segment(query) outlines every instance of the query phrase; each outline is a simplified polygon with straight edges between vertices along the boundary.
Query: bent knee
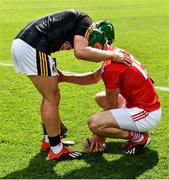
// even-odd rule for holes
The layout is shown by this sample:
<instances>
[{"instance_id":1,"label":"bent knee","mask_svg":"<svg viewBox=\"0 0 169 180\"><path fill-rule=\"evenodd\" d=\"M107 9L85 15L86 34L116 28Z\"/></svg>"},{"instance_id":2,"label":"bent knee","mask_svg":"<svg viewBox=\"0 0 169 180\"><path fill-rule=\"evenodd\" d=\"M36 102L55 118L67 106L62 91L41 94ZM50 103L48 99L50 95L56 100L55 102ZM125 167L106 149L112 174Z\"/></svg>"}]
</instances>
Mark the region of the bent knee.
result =
<instances>
[{"instance_id":1,"label":"bent knee","mask_svg":"<svg viewBox=\"0 0 169 180\"><path fill-rule=\"evenodd\" d=\"M99 126L98 124L98 120L94 114L93 116L91 116L88 120L88 126L93 133L96 134L97 134Z\"/></svg>"},{"instance_id":2,"label":"bent knee","mask_svg":"<svg viewBox=\"0 0 169 180\"><path fill-rule=\"evenodd\" d=\"M96 94L95 99L95 101L98 103L96 104L100 104L101 98L98 94Z\"/></svg>"},{"instance_id":3,"label":"bent knee","mask_svg":"<svg viewBox=\"0 0 169 180\"><path fill-rule=\"evenodd\" d=\"M101 101L103 98L104 96L105 98L105 92L104 91L102 92L98 92L95 97L96 102L97 101Z\"/></svg>"},{"instance_id":4,"label":"bent knee","mask_svg":"<svg viewBox=\"0 0 169 180\"><path fill-rule=\"evenodd\" d=\"M96 94L95 99L95 100L98 105L104 109L105 109L106 105L106 96L104 91L102 92L100 92Z\"/></svg>"}]
</instances>

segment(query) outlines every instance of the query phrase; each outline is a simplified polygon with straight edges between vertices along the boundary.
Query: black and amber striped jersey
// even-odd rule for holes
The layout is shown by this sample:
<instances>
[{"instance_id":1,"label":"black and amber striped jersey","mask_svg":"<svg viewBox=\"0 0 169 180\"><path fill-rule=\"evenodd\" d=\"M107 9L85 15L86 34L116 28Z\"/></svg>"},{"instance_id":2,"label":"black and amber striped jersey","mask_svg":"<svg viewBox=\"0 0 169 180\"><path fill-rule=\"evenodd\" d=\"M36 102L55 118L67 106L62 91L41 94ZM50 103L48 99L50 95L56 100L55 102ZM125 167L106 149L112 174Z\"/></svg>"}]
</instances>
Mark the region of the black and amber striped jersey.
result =
<instances>
[{"instance_id":1,"label":"black and amber striped jersey","mask_svg":"<svg viewBox=\"0 0 169 180\"><path fill-rule=\"evenodd\" d=\"M64 43L68 43L72 49L74 46L73 41L75 35L79 35L87 38L88 39L90 34L92 31L92 19L86 14L80 11L76 10L67 10L65 11L59 12L42 17L38 19L34 20L22 29L16 37L16 39L21 39L27 43L34 48L47 54L50 54L54 52L59 51L62 47Z\"/></svg>"}]
</instances>

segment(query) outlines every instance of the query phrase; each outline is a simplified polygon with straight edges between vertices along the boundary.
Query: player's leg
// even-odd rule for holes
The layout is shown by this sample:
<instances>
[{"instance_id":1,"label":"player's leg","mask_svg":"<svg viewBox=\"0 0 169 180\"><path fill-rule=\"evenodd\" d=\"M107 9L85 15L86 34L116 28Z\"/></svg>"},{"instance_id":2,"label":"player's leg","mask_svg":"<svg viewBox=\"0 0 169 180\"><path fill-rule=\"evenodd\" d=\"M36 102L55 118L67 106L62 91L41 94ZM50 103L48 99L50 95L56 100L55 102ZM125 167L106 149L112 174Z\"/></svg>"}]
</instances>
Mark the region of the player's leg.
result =
<instances>
[{"instance_id":1,"label":"player's leg","mask_svg":"<svg viewBox=\"0 0 169 180\"><path fill-rule=\"evenodd\" d=\"M60 127L60 121L58 108L60 99L60 94L59 89L57 83L57 77L55 76L51 77L33 76L29 76L29 77L35 86L41 94L42 95L41 112L42 119L46 128L46 130L49 136L51 136L51 137L59 135Z\"/></svg>"},{"instance_id":2,"label":"player's leg","mask_svg":"<svg viewBox=\"0 0 169 180\"><path fill-rule=\"evenodd\" d=\"M40 145L41 151L48 151L50 149L50 145L49 140L45 126L42 121L43 136L43 138ZM72 141L65 141L62 139L66 137L66 133L68 130L66 126L64 125L62 121L60 121L60 137L62 140L63 145L66 146L74 145L76 143ZM40 111L42 112L41 108ZM41 107L43 107L42 104Z\"/></svg>"},{"instance_id":3,"label":"player's leg","mask_svg":"<svg viewBox=\"0 0 169 180\"><path fill-rule=\"evenodd\" d=\"M125 108L126 106L126 101L124 97L120 94L119 93L118 100L118 108Z\"/></svg>"},{"instance_id":4,"label":"player's leg","mask_svg":"<svg viewBox=\"0 0 169 180\"><path fill-rule=\"evenodd\" d=\"M138 152L146 146L149 141L149 136L145 133L140 133L136 125L131 118L130 113L129 113L127 108L123 109L116 109L95 114L89 118L88 123L90 129L93 133L101 136L117 138L124 139L128 140L129 142L127 145L126 150L124 153L128 154L129 153L134 154Z\"/></svg>"},{"instance_id":5,"label":"player's leg","mask_svg":"<svg viewBox=\"0 0 169 180\"><path fill-rule=\"evenodd\" d=\"M56 76L52 77L33 76L29 76L30 79L41 94L42 96L41 107L40 105L41 118L43 122L45 129L45 130L48 135L51 146L57 146L60 144L60 121L58 108L60 99L60 95L59 90L57 83L57 78ZM62 145L59 150L59 146L57 151L57 148L55 148L56 150L55 152L59 152L62 148Z\"/></svg>"},{"instance_id":6,"label":"player's leg","mask_svg":"<svg viewBox=\"0 0 169 180\"><path fill-rule=\"evenodd\" d=\"M47 109L47 112L49 112L47 108L45 111L46 106L46 95L43 95L44 94L45 94L47 93L41 92L41 88L43 87L39 87L39 83L42 84L41 83L41 81L39 79L40 76L38 76L37 80L38 81L34 83L33 81L34 84L42 95L42 98L40 108L40 110L42 122L43 131L44 137L41 143L41 151L46 151L50 149L50 145L49 140L47 133L47 130L43 120L44 118L43 116ZM57 129L55 126L58 124L58 125L59 127L59 123L57 121L57 120L59 121L59 119L55 116L54 116L56 119L56 123L54 127L55 130L55 131L60 128L57 127ZM51 99L55 101L59 101L60 97L60 94L59 97L54 97L54 95L52 99L52 96ZM59 106L54 104L54 111L56 107L57 109L58 107ZM44 79L45 83L47 78L46 77L44 78L42 78L42 80ZM58 91L59 93L59 90L55 90L53 91ZM34 78L33 76L32 78L36 79L36 77ZM51 96L50 95L47 94L48 95L47 96ZM57 83L56 79L54 82L56 81ZM45 89L44 86L43 89ZM57 87L56 85L55 88ZM38 83L37 85L36 83L37 83ZM51 113L50 115L52 115ZM31 77L30 78L31 80ZM60 135L60 132L59 133Z\"/></svg>"},{"instance_id":7,"label":"player's leg","mask_svg":"<svg viewBox=\"0 0 169 180\"><path fill-rule=\"evenodd\" d=\"M40 144L40 150L43 152L48 151L50 149L50 145L49 140L45 126L42 121L43 136L43 138Z\"/></svg>"},{"instance_id":8,"label":"player's leg","mask_svg":"<svg viewBox=\"0 0 169 180\"><path fill-rule=\"evenodd\" d=\"M46 129L43 123L42 124L43 134L43 138L40 145L41 151L42 151L44 152L49 150L50 149L50 145L49 140ZM64 125L62 121L60 121L60 137L64 146L70 146L75 145L75 142L73 141L65 141L64 138L66 137L66 133L68 130L66 126Z\"/></svg>"},{"instance_id":9,"label":"player's leg","mask_svg":"<svg viewBox=\"0 0 169 180\"><path fill-rule=\"evenodd\" d=\"M56 76L52 77L31 76L30 76L29 77L35 86L42 95L41 112L41 117L45 126L48 136L50 144L51 149L49 153L49 160L58 159L73 159L77 158L81 156L81 153L65 148L62 143L60 139L60 119L58 107L59 106L60 96L58 85L57 78Z\"/></svg>"},{"instance_id":10,"label":"player's leg","mask_svg":"<svg viewBox=\"0 0 169 180\"><path fill-rule=\"evenodd\" d=\"M106 106L107 108L107 104L106 95L105 91L104 91L97 93L95 97L95 99L97 103L101 108L105 109ZM119 93L118 100L118 108L124 108L126 104L126 102L122 95L120 94Z\"/></svg>"},{"instance_id":11,"label":"player's leg","mask_svg":"<svg viewBox=\"0 0 169 180\"><path fill-rule=\"evenodd\" d=\"M35 86L39 91L42 95L41 112L41 116L48 135L51 148L52 151L49 154L49 159L56 159L61 158L63 154L65 154L69 157L74 158L76 158L75 154L74 157L68 155L73 151L68 150L64 148L60 140L60 120L58 107L59 105L60 96L57 79L57 73L54 60L48 55L33 48L29 45L23 41L19 39L17 39L13 41L12 46L12 54L14 62L16 68L16 72L26 74L31 80Z\"/></svg>"},{"instance_id":12,"label":"player's leg","mask_svg":"<svg viewBox=\"0 0 169 180\"><path fill-rule=\"evenodd\" d=\"M92 116L88 119L88 125L91 131L95 134L102 136L116 138L126 139L128 135L128 131L126 130L120 129L120 128L115 118L112 114L111 111L106 111L98 113L97 113Z\"/></svg>"},{"instance_id":13,"label":"player's leg","mask_svg":"<svg viewBox=\"0 0 169 180\"><path fill-rule=\"evenodd\" d=\"M103 91L98 93L97 93L95 97L95 100L98 105L103 109L105 109L107 103L106 99L106 95L105 91Z\"/></svg>"}]
</instances>

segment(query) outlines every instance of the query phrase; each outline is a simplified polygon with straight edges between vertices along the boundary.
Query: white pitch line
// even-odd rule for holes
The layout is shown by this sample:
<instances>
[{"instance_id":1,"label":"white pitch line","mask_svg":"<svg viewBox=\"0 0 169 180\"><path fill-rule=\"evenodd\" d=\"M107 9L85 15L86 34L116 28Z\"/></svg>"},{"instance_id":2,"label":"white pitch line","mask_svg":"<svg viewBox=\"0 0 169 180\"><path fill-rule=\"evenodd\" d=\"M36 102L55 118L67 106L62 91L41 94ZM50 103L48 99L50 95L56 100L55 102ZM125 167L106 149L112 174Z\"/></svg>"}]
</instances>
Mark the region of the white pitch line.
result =
<instances>
[{"instance_id":1,"label":"white pitch line","mask_svg":"<svg viewBox=\"0 0 169 180\"><path fill-rule=\"evenodd\" d=\"M157 90L164 91L169 91L169 88L165 87L163 87L155 86L156 91ZM0 67L1 66L13 67L15 65L12 64L0 63Z\"/></svg>"},{"instance_id":2,"label":"white pitch line","mask_svg":"<svg viewBox=\"0 0 169 180\"><path fill-rule=\"evenodd\" d=\"M12 64L0 63L0 67L1 66L13 67L15 65Z\"/></svg>"},{"instance_id":3,"label":"white pitch line","mask_svg":"<svg viewBox=\"0 0 169 180\"><path fill-rule=\"evenodd\" d=\"M158 90L165 91L169 91L169 88L165 87L161 87L155 86L155 89Z\"/></svg>"}]
</instances>

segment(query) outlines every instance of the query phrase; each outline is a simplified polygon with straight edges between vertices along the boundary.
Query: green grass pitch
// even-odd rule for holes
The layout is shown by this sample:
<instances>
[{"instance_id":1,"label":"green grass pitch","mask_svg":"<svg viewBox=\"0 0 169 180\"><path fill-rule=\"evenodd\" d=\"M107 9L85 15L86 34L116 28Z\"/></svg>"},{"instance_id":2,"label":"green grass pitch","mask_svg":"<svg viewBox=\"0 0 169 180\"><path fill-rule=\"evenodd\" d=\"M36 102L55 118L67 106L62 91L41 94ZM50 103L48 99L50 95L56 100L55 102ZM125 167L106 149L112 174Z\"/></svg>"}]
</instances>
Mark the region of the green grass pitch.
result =
<instances>
[{"instance_id":1,"label":"green grass pitch","mask_svg":"<svg viewBox=\"0 0 169 180\"><path fill-rule=\"evenodd\" d=\"M122 141L109 139L106 151L103 156L95 155L88 155L82 160L77 161L55 162L50 162L46 160L47 154L39 152L39 146L42 136L42 132L40 123L39 108L40 96L26 76L15 74L13 67L0 66L0 178L13 179L58 179L62 178L79 179L131 179L135 178L140 179L169 179L169 96L169 92L165 91L158 91L161 100L163 115L161 122L155 129L150 132L152 142L145 150L142 154L135 156L126 156L119 153L119 147ZM12 40L22 27L33 19L47 14L66 9L78 9L86 12L92 17L94 21L106 19L112 22L115 26L116 36L115 46L124 48L128 50L144 64L155 82L155 86L169 87L169 20L169 0L101 0L64 0L0 0L0 63L12 63L10 52L10 48ZM61 95L60 113L63 121L69 128L67 136L67 140L73 140L77 142L73 149L82 150L82 141L91 134L88 129L86 122L88 117L96 112L102 111L94 102L95 93L104 90L103 83L99 82L97 85L85 86L81 86L64 83L60 85ZM57 58L59 68L63 70L78 72L92 71L101 64L97 63L87 62L75 59L72 52L60 52L52 55Z\"/></svg>"}]
</instances>

